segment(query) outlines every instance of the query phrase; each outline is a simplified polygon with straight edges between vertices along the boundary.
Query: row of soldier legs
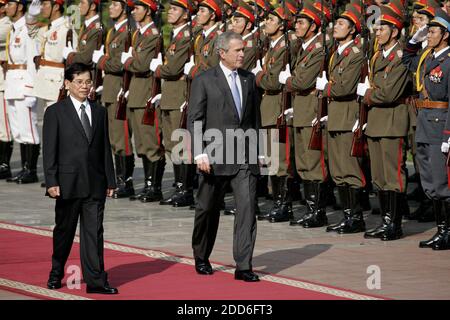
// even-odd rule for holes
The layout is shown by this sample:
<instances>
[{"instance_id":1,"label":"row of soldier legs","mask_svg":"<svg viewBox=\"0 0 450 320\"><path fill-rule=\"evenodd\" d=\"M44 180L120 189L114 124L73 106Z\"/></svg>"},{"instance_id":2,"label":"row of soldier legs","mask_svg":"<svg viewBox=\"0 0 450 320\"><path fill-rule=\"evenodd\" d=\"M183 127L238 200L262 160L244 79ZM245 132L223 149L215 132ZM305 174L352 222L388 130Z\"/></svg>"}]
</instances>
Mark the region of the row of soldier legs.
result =
<instances>
[{"instance_id":1,"label":"row of soldier legs","mask_svg":"<svg viewBox=\"0 0 450 320\"><path fill-rule=\"evenodd\" d=\"M447 183L445 160L439 146L412 143L415 137L407 137L375 138L367 137L369 158L360 159L350 156L353 132L324 132L322 150L310 150L308 146L312 127L286 127L286 142L279 144L279 168L269 176L272 189L273 206L269 212L259 212L258 219L273 222L290 221L290 225L300 225L306 228L326 227L326 231L342 234L364 232L365 238L379 238L386 241L402 238L402 218L407 217L425 222L435 220L439 231L429 240L420 242L420 246L438 249L450 249L449 237L450 194ZM163 142L161 137L171 137L171 132L179 126L181 114L178 110L156 110L154 126L141 124L145 108L128 108L126 121L115 120L116 103L105 103L108 110L110 139L113 150L119 187L114 196L147 202L159 201L163 205L172 205L176 207L192 206L194 202L193 188L196 173L195 164L173 164L175 190L169 198L163 199L161 186L166 164L166 152L169 157L175 143L168 139ZM21 184L37 182L37 163L40 152L40 140L37 124L37 99L33 97L17 100L5 100L1 91L0 131L0 179ZM407 187L406 152L408 144L412 146L416 171L420 173L419 190L416 195L421 203L417 212L409 214L406 191ZM366 230L363 212L370 209L369 196L372 185L378 190L379 212L381 216L381 224L373 230ZM133 178L135 159L132 144L133 137L136 151L143 164L145 181L143 189L138 192L134 191ZM333 187L337 188L342 212L342 220L334 225L328 225L326 210L327 205L335 205ZM298 178L303 182L305 205L299 218L293 218L292 203L300 189ZM21 167L17 174L12 175L10 163L14 143L19 144L21 159ZM259 181L259 196L267 193L267 180L263 176ZM46 107L54 102L45 101Z\"/></svg>"}]
</instances>

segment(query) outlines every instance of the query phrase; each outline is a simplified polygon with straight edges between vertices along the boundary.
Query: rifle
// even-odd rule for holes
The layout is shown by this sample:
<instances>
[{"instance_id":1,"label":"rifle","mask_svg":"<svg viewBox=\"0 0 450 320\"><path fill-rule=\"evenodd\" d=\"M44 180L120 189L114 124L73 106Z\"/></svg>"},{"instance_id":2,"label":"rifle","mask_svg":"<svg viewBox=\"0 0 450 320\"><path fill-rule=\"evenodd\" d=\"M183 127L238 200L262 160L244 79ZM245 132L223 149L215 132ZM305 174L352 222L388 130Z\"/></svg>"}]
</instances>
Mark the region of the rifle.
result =
<instances>
[{"instance_id":1,"label":"rifle","mask_svg":"<svg viewBox=\"0 0 450 320\"><path fill-rule=\"evenodd\" d=\"M279 131L279 143L286 143L286 127L287 125L284 113L286 110L290 108L291 104L291 93L288 91L286 86L284 85L282 90L281 107L281 114L277 117L276 127ZM284 55L283 60L283 65L290 65L291 64L289 35L288 30L288 23L287 19L288 9L286 5L286 1L283 0L283 7L285 18L283 21L284 29L284 41L286 46Z\"/></svg>"},{"instance_id":2,"label":"rifle","mask_svg":"<svg viewBox=\"0 0 450 320\"><path fill-rule=\"evenodd\" d=\"M262 64L262 39L261 41L260 16L259 7L256 1L257 0L254 0L255 21L256 35L255 57L255 62L260 61L261 66Z\"/></svg>"},{"instance_id":3,"label":"rifle","mask_svg":"<svg viewBox=\"0 0 450 320\"><path fill-rule=\"evenodd\" d=\"M320 119L326 116L328 112L328 99L323 96L323 91L317 91L318 105L318 109L316 118L317 122L313 126L308 148L311 150L323 150L323 144L322 125ZM322 75L324 71L327 71L328 60L329 54L326 41L327 29L327 22L324 11L322 11L321 33L323 38L322 41L322 48L323 58L319 74ZM324 7L324 0L321 0L322 9Z\"/></svg>"},{"instance_id":4,"label":"rifle","mask_svg":"<svg viewBox=\"0 0 450 320\"><path fill-rule=\"evenodd\" d=\"M63 83L60 88L57 100L58 102L61 101L67 97L67 92L65 87L64 80ZM72 44L73 44L73 29L71 28L67 31L66 40L66 46L68 46L69 42Z\"/></svg>"},{"instance_id":5,"label":"rifle","mask_svg":"<svg viewBox=\"0 0 450 320\"><path fill-rule=\"evenodd\" d=\"M185 105L182 111L179 127L183 129L187 129L187 113L190 96L190 92L192 80L190 77L186 76L186 98ZM188 23L190 35L191 35L190 40L190 46L188 54L188 62L190 58L194 53L194 42L192 30L192 20L190 15L188 15L188 19L189 19Z\"/></svg>"},{"instance_id":6,"label":"rifle","mask_svg":"<svg viewBox=\"0 0 450 320\"><path fill-rule=\"evenodd\" d=\"M225 1L223 0L222 1L221 11L222 15L222 31L225 32L227 31L227 13L225 9Z\"/></svg>"},{"instance_id":7,"label":"rifle","mask_svg":"<svg viewBox=\"0 0 450 320\"><path fill-rule=\"evenodd\" d=\"M154 126L155 116L155 110L156 110L155 106L151 101L156 95L161 93L161 79L153 75L152 79L151 90L151 97L147 102L142 120L142 124ZM155 15L155 24L159 31L159 34L155 50L154 59L159 55L159 53L163 54L163 41L162 18L162 5L160 1L157 4L157 11Z\"/></svg>"},{"instance_id":8,"label":"rifle","mask_svg":"<svg viewBox=\"0 0 450 320\"><path fill-rule=\"evenodd\" d=\"M365 155L366 147L367 143L366 138L363 132L363 127L367 122L368 111L366 106L363 101L363 97L358 97L357 99L359 103L359 114L358 125L356 130L353 135L352 145L351 150L351 156L356 157L362 157ZM363 62L361 66L360 77L360 82L364 84L365 78L369 75L368 64L368 30L366 25L364 16L365 12L365 8L364 1L360 0L361 6L362 15L361 24L361 36L363 43L363 50L364 58Z\"/></svg>"},{"instance_id":9,"label":"rifle","mask_svg":"<svg viewBox=\"0 0 450 320\"><path fill-rule=\"evenodd\" d=\"M117 106L116 111L115 118L118 120L126 120L126 115L127 99L125 96L126 92L129 90L129 86L131 81L131 72L127 71L124 71L123 76L122 86L122 90L118 98ZM130 11L131 11L129 7L127 7L127 38L125 44L124 52L128 52L128 51L132 44L132 37L130 17Z\"/></svg>"},{"instance_id":10,"label":"rifle","mask_svg":"<svg viewBox=\"0 0 450 320\"><path fill-rule=\"evenodd\" d=\"M90 92L88 96L89 99L95 101L97 98L97 93L96 91L98 87L102 86L103 79L102 76L102 72L98 70L97 65L98 64L94 64L93 67L94 72L93 75L93 85ZM97 43L96 50L100 49L103 42L103 27L101 23L100 24L99 33L97 37Z\"/></svg>"}]
</instances>

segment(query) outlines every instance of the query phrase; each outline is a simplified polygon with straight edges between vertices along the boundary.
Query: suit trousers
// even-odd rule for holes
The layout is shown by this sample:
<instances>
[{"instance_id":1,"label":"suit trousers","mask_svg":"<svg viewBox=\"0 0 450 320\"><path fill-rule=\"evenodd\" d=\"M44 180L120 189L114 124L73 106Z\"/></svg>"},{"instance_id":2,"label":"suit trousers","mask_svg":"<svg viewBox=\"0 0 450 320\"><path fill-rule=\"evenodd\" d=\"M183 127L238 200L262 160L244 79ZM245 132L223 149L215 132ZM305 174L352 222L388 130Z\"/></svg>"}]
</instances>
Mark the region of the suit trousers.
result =
<instances>
[{"instance_id":1,"label":"suit trousers","mask_svg":"<svg viewBox=\"0 0 450 320\"><path fill-rule=\"evenodd\" d=\"M407 187L406 164L406 137L374 137L376 138L367 137L370 159L371 174L373 183L378 189L388 191L394 191L400 193L406 192Z\"/></svg>"},{"instance_id":2,"label":"suit trousers","mask_svg":"<svg viewBox=\"0 0 450 320\"><path fill-rule=\"evenodd\" d=\"M216 176L204 174L200 174L199 181L199 188L196 197L197 202L192 240L192 245L195 258L206 260L210 257L215 241L219 224L220 210L220 204L225 192L226 186L231 184L236 205L236 212L234 220L233 243L233 256L236 263L236 270L252 270L252 259L257 230L255 210L256 208L256 187L257 177L253 175L246 165L243 165L237 174L233 176Z\"/></svg>"},{"instance_id":3,"label":"suit trousers","mask_svg":"<svg viewBox=\"0 0 450 320\"><path fill-rule=\"evenodd\" d=\"M80 217L80 254L83 277L87 285L94 287L101 287L107 284L107 274L104 270L104 258L103 223L105 200L94 199L90 198L72 199L65 200L61 199L56 199L55 212L56 214L55 219L56 225L53 231L53 248L51 277L62 279L64 276L64 268L70 253L78 223L78 217Z\"/></svg>"},{"instance_id":4,"label":"suit trousers","mask_svg":"<svg viewBox=\"0 0 450 320\"><path fill-rule=\"evenodd\" d=\"M441 151L441 145L438 145L418 142L417 145L416 158L419 166L419 170L422 188L427 196L432 199L450 201L450 190L448 187L448 168L446 165L446 156Z\"/></svg>"},{"instance_id":5,"label":"suit trousers","mask_svg":"<svg viewBox=\"0 0 450 320\"><path fill-rule=\"evenodd\" d=\"M337 186L346 185L346 184L353 188L361 188L365 187L366 183L364 175L360 165L360 159L356 157L351 157L351 151L353 135L353 132L349 131L340 131L338 132L334 131L332 132L328 132L328 152L330 173Z\"/></svg>"},{"instance_id":6,"label":"suit trousers","mask_svg":"<svg viewBox=\"0 0 450 320\"><path fill-rule=\"evenodd\" d=\"M308 148L312 131L312 127L295 127L295 157L296 169L298 173L303 180L324 182L327 178L328 174L328 170L325 158L325 151L326 147L324 143L322 143L322 150L311 150ZM327 139L324 135L322 140ZM326 133L325 129L322 133Z\"/></svg>"},{"instance_id":7,"label":"suit trousers","mask_svg":"<svg viewBox=\"0 0 450 320\"><path fill-rule=\"evenodd\" d=\"M4 142L8 142L12 141L12 136L10 130L10 124L9 126L7 107L6 101L4 98L4 92L0 90L0 141Z\"/></svg>"},{"instance_id":8,"label":"suit trousers","mask_svg":"<svg viewBox=\"0 0 450 320\"><path fill-rule=\"evenodd\" d=\"M127 111L127 117L129 120L133 134L136 151L139 156L145 155L151 162L158 161L164 158L164 147L162 144L161 129L159 124L160 122L160 111L158 107L156 110L155 122L154 126L142 124L142 119L145 112L145 108L129 108Z\"/></svg>"},{"instance_id":9,"label":"suit trousers","mask_svg":"<svg viewBox=\"0 0 450 320\"><path fill-rule=\"evenodd\" d=\"M117 103L106 103L105 106L108 111L108 121L109 133L110 141L113 153L114 154L122 156L128 156L133 154L133 147L131 141L132 132L131 127L129 123L129 119L125 120L118 120L115 118L117 106Z\"/></svg>"}]
</instances>

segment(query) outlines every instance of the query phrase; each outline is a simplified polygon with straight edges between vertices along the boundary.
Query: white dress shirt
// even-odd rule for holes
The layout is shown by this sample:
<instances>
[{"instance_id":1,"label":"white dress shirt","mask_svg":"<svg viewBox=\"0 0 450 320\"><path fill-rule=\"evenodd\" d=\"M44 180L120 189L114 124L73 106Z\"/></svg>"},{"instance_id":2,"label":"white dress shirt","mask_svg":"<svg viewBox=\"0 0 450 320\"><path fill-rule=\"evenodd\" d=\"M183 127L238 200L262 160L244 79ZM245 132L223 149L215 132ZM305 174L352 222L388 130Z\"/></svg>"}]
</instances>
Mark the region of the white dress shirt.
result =
<instances>
[{"instance_id":1,"label":"white dress shirt","mask_svg":"<svg viewBox=\"0 0 450 320\"><path fill-rule=\"evenodd\" d=\"M440 50L440 51L434 53L434 57L435 59L437 58L447 50L449 49L449 46L445 47L445 48Z\"/></svg>"},{"instance_id":2,"label":"white dress shirt","mask_svg":"<svg viewBox=\"0 0 450 320\"><path fill-rule=\"evenodd\" d=\"M341 55L345 49L353 43L353 39L352 41L350 41L346 43L341 46L341 45L338 46L337 51L339 55Z\"/></svg>"},{"instance_id":3,"label":"white dress shirt","mask_svg":"<svg viewBox=\"0 0 450 320\"><path fill-rule=\"evenodd\" d=\"M117 32L126 22L127 24L127 20L129 19L126 19L122 21L115 24L114 27Z\"/></svg>"},{"instance_id":4,"label":"white dress shirt","mask_svg":"<svg viewBox=\"0 0 450 320\"><path fill-rule=\"evenodd\" d=\"M394 48L397 46L398 42L395 45L394 43L394 47L393 45L390 49L386 50L383 49L383 57L386 58L387 58Z\"/></svg>"},{"instance_id":5,"label":"white dress shirt","mask_svg":"<svg viewBox=\"0 0 450 320\"><path fill-rule=\"evenodd\" d=\"M81 122L81 108L80 108L82 104L85 106L85 111L89 119L90 124L92 127L92 114L90 105L87 99L83 102L81 102L70 96L70 98L72 102L80 120Z\"/></svg>"},{"instance_id":6,"label":"white dress shirt","mask_svg":"<svg viewBox=\"0 0 450 320\"><path fill-rule=\"evenodd\" d=\"M99 15L94 15L94 16L86 20L85 21L84 23L87 28L91 23L97 19L99 19Z\"/></svg>"},{"instance_id":7,"label":"white dress shirt","mask_svg":"<svg viewBox=\"0 0 450 320\"><path fill-rule=\"evenodd\" d=\"M221 62L219 64L221 68L224 73L229 87L230 87L230 91L232 91L231 87L232 85L232 73L233 71L228 68ZM237 74L236 78L236 82L238 89L240 97L241 105L240 107L242 111L242 104L243 100L242 93L242 88L240 78L238 74ZM236 70L235 70L236 72L238 71Z\"/></svg>"}]
</instances>

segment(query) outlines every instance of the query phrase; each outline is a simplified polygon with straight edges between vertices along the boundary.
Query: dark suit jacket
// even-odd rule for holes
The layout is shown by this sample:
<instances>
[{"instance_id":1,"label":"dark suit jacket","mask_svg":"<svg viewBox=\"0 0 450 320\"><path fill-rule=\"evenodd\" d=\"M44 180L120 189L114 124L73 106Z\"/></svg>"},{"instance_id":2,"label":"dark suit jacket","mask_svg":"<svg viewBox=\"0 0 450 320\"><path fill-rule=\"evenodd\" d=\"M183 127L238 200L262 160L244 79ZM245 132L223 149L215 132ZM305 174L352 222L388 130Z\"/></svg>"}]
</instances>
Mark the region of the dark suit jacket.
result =
<instances>
[{"instance_id":1,"label":"dark suit jacket","mask_svg":"<svg viewBox=\"0 0 450 320\"><path fill-rule=\"evenodd\" d=\"M256 87L254 74L239 68L238 73L240 78L242 89L242 119L240 120L235 106L231 91L220 65L206 71L194 78L191 89L188 111L187 127L194 143L194 122L199 121L202 123L202 133L209 129L215 129L221 132L224 140L222 142L214 141L215 145L223 145L223 164L211 163L212 167L212 173L215 175L235 175L242 165L236 161L236 156L239 150L236 148L237 143L234 144L234 161L230 164L225 162L227 152L226 129L241 129L245 131L249 129L255 129L257 137L260 126L259 96ZM257 159L252 156L249 160L249 146L257 148L257 142L249 143L249 139L245 139L246 157L246 163L250 163L248 168L255 174L259 174L259 167L257 163ZM203 142L201 150L197 150L192 145L192 158L202 153L205 153L205 148L209 143Z\"/></svg>"},{"instance_id":2,"label":"dark suit jacket","mask_svg":"<svg viewBox=\"0 0 450 320\"><path fill-rule=\"evenodd\" d=\"M92 120L92 137L90 142L84 131L79 117L70 98L69 97L51 106L44 113L43 134L43 161L46 187L60 186L61 199L85 198L89 196L99 199L105 199L107 188L116 188L115 177L108 132L107 110L90 100Z\"/></svg>"}]
</instances>

